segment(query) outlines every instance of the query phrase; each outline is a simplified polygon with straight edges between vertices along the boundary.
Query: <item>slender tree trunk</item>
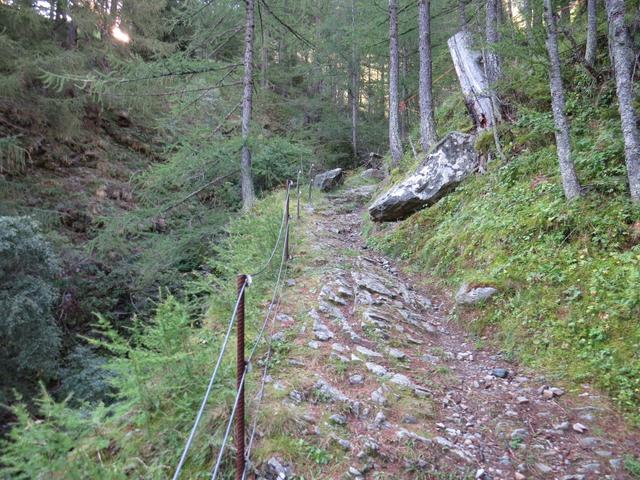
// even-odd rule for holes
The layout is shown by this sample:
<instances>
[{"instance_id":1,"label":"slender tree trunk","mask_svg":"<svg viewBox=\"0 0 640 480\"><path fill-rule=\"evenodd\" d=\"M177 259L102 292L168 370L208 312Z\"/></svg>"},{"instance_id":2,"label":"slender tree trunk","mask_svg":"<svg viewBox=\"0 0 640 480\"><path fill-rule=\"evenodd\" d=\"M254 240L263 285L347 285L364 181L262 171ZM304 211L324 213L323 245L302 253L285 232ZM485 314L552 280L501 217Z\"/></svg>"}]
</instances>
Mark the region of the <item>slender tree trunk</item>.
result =
<instances>
[{"instance_id":1,"label":"slender tree trunk","mask_svg":"<svg viewBox=\"0 0 640 480\"><path fill-rule=\"evenodd\" d=\"M244 62L243 93L242 124L242 138L243 142L241 164L241 190L242 194L243 210L247 211L251 209L255 201L255 196L251 168L251 153L248 145L250 129L250 124L252 109L253 77L254 8L254 0L246 0L246 14Z\"/></svg>"},{"instance_id":2,"label":"slender tree trunk","mask_svg":"<svg viewBox=\"0 0 640 480\"><path fill-rule=\"evenodd\" d=\"M501 111L495 87L495 83L501 76L501 69L499 57L495 51L499 38L497 27L497 5L500 0L487 0L486 31L486 38L488 46L488 52L484 54L485 62L485 74L487 78L489 86L489 93L491 101L491 111L492 115L491 124L494 128L494 133L497 133L496 126L501 120Z\"/></svg>"},{"instance_id":3,"label":"slender tree trunk","mask_svg":"<svg viewBox=\"0 0 640 480\"><path fill-rule=\"evenodd\" d=\"M386 85L386 72L385 65L383 62L380 67L380 92L381 100L380 107L381 105L382 118L386 118L386 109L387 111L386 103L387 105L386 98L386 94L387 90Z\"/></svg>"},{"instance_id":4,"label":"slender tree trunk","mask_svg":"<svg viewBox=\"0 0 640 480\"><path fill-rule=\"evenodd\" d=\"M606 0L606 7L609 26L609 42L614 64L618 101L625 147L625 156L631 197L634 202L640 202L640 133L638 127L638 116L634 106L634 88L632 75L634 60L631 44L625 22L625 0Z\"/></svg>"},{"instance_id":5,"label":"slender tree trunk","mask_svg":"<svg viewBox=\"0 0 640 480\"><path fill-rule=\"evenodd\" d=\"M66 40L67 48L72 49L77 46L77 37L78 39L77 25L72 15L72 4L71 0L67 0L66 11L66 16L69 20L68 19L67 32L67 38Z\"/></svg>"},{"instance_id":6,"label":"slender tree trunk","mask_svg":"<svg viewBox=\"0 0 640 480\"><path fill-rule=\"evenodd\" d=\"M552 107L555 125L555 133L560 171L566 200L572 200L580 196L580 187L574 165L571 156L569 129L565 109L564 90L561 77L560 62L557 38L557 30L555 13L553 9L552 0L544 0L544 6L547 25L547 46L550 62L550 84L552 103Z\"/></svg>"},{"instance_id":7,"label":"slender tree trunk","mask_svg":"<svg viewBox=\"0 0 640 480\"><path fill-rule=\"evenodd\" d=\"M533 17L532 12L531 0L523 0L522 5L523 16L525 24L525 29L528 41L531 42L532 38L532 21Z\"/></svg>"},{"instance_id":8,"label":"slender tree trunk","mask_svg":"<svg viewBox=\"0 0 640 480\"><path fill-rule=\"evenodd\" d=\"M501 75L501 70L498 56L495 52L495 48L499 40L499 36L497 27L498 21L498 0L487 0L486 27L486 39L489 50L486 56L488 77L490 84L496 81Z\"/></svg>"},{"instance_id":9,"label":"slender tree trunk","mask_svg":"<svg viewBox=\"0 0 640 480\"><path fill-rule=\"evenodd\" d=\"M420 61L419 84L420 122L420 129L422 149L426 153L436 143L437 139L434 114L434 109L432 91L432 64L430 30L430 0L419 0L419 55Z\"/></svg>"},{"instance_id":10,"label":"slender tree trunk","mask_svg":"<svg viewBox=\"0 0 640 480\"><path fill-rule=\"evenodd\" d=\"M399 116L398 83L399 70L398 59L398 38L397 15L397 0L389 0L390 45L389 74L389 140L393 166L397 166L402 156L402 147L399 132Z\"/></svg>"},{"instance_id":11,"label":"slender tree trunk","mask_svg":"<svg viewBox=\"0 0 640 480\"><path fill-rule=\"evenodd\" d=\"M51 21L55 21L56 11L57 0L51 0L49 3L50 7L49 12L49 18Z\"/></svg>"},{"instance_id":12,"label":"slender tree trunk","mask_svg":"<svg viewBox=\"0 0 640 480\"><path fill-rule=\"evenodd\" d=\"M357 134L359 106L359 84L360 62L358 56L358 52L355 35L356 31L356 0L352 0L352 54L350 95L351 105L351 124L352 150L354 158L357 158L358 153L357 148Z\"/></svg>"},{"instance_id":13,"label":"slender tree trunk","mask_svg":"<svg viewBox=\"0 0 640 480\"><path fill-rule=\"evenodd\" d=\"M460 30L465 30L467 29L468 19L466 13L466 5L465 0L458 0L458 16L459 26Z\"/></svg>"},{"instance_id":14,"label":"slender tree trunk","mask_svg":"<svg viewBox=\"0 0 640 480\"><path fill-rule=\"evenodd\" d=\"M265 90L268 86L268 65L269 61L268 40L268 30L263 30L262 35L262 46L261 57L262 55L261 64L261 87Z\"/></svg>"},{"instance_id":15,"label":"slender tree trunk","mask_svg":"<svg viewBox=\"0 0 640 480\"><path fill-rule=\"evenodd\" d=\"M406 86L408 77L408 62L409 54L406 45L403 45L401 52L401 67L400 112L400 134L402 141L406 138L408 131L408 111L406 103L408 94Z\"/></svg>"},{"instance_id":16,"label":"slender tree trunk","mask_svg":"<svg viewBox=\"0 0 640 480\"><path fill-rule=\"evenodd\" d=\"M111 15L113 21L115 21L116 18L118 13L118 6L119 0L111 0L110 11L110 17Z\"/></svg>"},{"instance_id":17,"label":"slender tree trunk","mask_svg":"<svg viewBox=\"0 0 640 480\"><path fill-rule=\"evenodd\" d=\"M587 38L585 56L585 63L590 66L593 67L595 63L597 51L597 0L588 0L587 7L588 24L587 27Z\"/></svg>"}]
</instances>

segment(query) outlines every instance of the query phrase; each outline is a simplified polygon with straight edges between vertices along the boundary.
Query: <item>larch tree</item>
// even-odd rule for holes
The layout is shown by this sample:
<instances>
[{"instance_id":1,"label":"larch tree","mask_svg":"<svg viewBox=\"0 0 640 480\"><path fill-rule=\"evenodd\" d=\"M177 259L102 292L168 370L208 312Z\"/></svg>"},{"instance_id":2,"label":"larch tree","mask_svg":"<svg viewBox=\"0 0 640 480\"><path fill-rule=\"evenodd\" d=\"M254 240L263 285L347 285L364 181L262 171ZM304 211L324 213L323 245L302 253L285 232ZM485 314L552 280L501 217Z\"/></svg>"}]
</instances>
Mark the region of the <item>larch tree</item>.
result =
<instances>
[{"instance_id":1,"label":"larch tree","mask_svg":"<svg viewBox=\"0 0 640 480\"><path fill-rule=\"evenodd\" d=\"M458 0L458 18L459 26L460 30L466 30L468 21L466 13L466 5L465 0Z\"/></svg>"},{"instance_id":2,"label":"larch tree","mask_svg":"<svg viewBox=\"0 0 640 480\"><path fill-rule=\"evenodd\" d=\"M489 50L486 56L486 61L488 78L490 83L495 82L501 75L501 70L498 56L495 52L495 48L499 40L498 25L498 0L487 0L486 9L486 40Z\"/></svg>"},{"instance_id":3,"label":"larch tree","mask_svg":"<svg viewBox=\"0 0 640 480\"><path fill-rule=\"evenodd\" d=\"M352 0L351 6L352 36L351 42L352 44L352 52L350 72L350 82L349 95L351 111L351 139L353 156L357 158L358 135L358 131L359 95L359 85L360 61L358 53L356 34L356 0Z\"/></svg>"},{"instance_id":4,"label":"larch tree","mask_svg":"<svg viewBox=\"0 0 640 480\"><path fill-rule=\"evenodd\" d=\"M638 117L634 107L634 99L633 68L634 56L625 20L625 0L606 0L606 6L609 28L609 43L615 71L616 85L625 149L625 157L631 197L634 202L640 202L640 134L637 123Z\"/></svg>"},{"instance_id":5,"label":"larch tree","mask_svg":"<svg viewBox=\"0 0 640 480\"><path fill-rule=\"evenodd\" d=\"M547 47L550 63L549 75L553 115L555 126L555 134L560 171L565 197L571 201L580 196L581 190L575 168L571 156L569 130L565 107L564 89L562 82L560 64L556 18L553 8L552 0L544 0L544 10L547 26Z\"/></svg>"},{"instance_id":6,"label":"larch tree","mask_svg":"<svg viewBox=\"0 0 640 480\"><path fill-rule=\"evenodd\" d=\"M595 63L597 51L597 0L587 0L587 35L585 55L585 63L592 67Z\"/></svg>"},{"instance_id":7,"label":"larch tree","mask_svg":"<svg viewBox=\"0 0 640 480\"><path fill-rule=\"evenodd\" d=\"M246 17L244 47L244 56L243 60L244 66L242 112L241 131L242 135L241 172L241 186L243 210L247 211L252 207L255 201L255 197L251 167L251 152L248 144L249 138L252 109L253 77L253 58L254 24L254 0L246 0Z\"/></svg>"},{"instance_id":8,"label":"larch tree","mask_svg":"<svg viewBox=\"0 0 640 480\"><path fill-rule=\"evenodd\" d=\"M399 99L398 95L399 63L398 40L398 27L397 0L389 0L390 47L389 57L389 139L392 161L392 166L397 166L402 156L402 147L399 129Z\"/></svg>"},{"instance_id":9,"label":"larch tree","mask_svg":"<svg viewBox=\"0 0 640 480\"><path fill-rule=\"evenodd\" d=\"M434 114L432 87L432 64L431 43L430 20L430 0L419 0L418 4L419 12L419 56L420 60L419 83L420 128L421 141L422 147L424 152L428 152L431 147L436 143L437 139Z\"/></svg>"}]
</instances>

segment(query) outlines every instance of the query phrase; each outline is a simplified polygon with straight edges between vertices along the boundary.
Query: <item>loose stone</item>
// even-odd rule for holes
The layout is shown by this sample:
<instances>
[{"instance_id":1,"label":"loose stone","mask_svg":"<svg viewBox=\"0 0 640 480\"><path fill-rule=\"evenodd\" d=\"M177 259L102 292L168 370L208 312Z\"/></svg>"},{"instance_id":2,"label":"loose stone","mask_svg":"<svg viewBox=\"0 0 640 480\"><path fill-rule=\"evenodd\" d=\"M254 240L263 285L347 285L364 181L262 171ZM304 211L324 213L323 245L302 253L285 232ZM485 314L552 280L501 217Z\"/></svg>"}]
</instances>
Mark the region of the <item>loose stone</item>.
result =
<instances>
[{"instance_id":1,"label":"loose stone","mask_svg":"<svg viewBox=\"0 0 640 480\"><path fill-rule=\"evenodd\" d=\"M491 371L491 375L498 378L507 378L509 374L508 370L507 370L503 368L495 368Z\"/></svg>"},{"instance_id":2,"label":"loose stone","mask_svg":"<svg viewBox=\"0 0 640 480\"><path fill-rule=\"evenodd\" d=\"M387 374L387 372L386 368L380 365L374 363L368 362L366 362L366 366L368 370L375 374L379 376L383 376Z\"/></svg>"}]
</instances>

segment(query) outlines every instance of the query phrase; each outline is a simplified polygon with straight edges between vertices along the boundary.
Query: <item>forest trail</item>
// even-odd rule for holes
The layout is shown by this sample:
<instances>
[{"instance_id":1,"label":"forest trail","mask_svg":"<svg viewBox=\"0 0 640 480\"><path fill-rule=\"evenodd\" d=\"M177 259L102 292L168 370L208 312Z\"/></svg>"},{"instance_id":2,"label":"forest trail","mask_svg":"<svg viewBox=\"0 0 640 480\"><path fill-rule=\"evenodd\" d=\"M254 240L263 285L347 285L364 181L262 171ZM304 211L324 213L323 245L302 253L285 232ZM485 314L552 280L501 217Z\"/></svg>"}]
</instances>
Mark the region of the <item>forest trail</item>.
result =
<instances>
[{"instance_id":1,"label":"forest trail","mask_svg":"<svg viewBox=\"0 0 640 480\"><path fill-rule=\"evenodd\" d=\"M405 273L389 259L366 248L360 233L365 201L374 189L368 185L329 196L328 201L304 211L292 271L271 338L280 340L282 360L271 370L257 448L270 463L262 478L323 478L552 479L573 480L634 478L622 468L624 456L640 453L640 437L611 407L607 400L585 384L579 391L568 392L539 373L509 362L499 353L466 333L449 317L453 310L450 296L436 288L423 287L425 281ZM294 438L292 448L304 451L308 462L295 463L301 452L287 457L284 438Z\"/></svg>"}]
</instances>

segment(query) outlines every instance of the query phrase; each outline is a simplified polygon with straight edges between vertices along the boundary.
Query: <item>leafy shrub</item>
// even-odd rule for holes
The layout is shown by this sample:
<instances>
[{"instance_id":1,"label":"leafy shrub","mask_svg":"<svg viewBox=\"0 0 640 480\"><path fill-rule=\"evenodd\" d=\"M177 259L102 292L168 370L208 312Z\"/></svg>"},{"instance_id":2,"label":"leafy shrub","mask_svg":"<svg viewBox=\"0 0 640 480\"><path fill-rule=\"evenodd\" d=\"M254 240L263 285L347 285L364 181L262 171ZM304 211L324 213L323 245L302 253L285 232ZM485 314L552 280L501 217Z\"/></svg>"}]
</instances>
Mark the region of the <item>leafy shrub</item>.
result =
<instances>
[{"instance_id":1,"label":"leafy shrub","mask_svg":"<svg viewBox=\"0 0 640 480\"><path fill-rule=\"evenodd\" d=\"M53 315L53 308L58 296L54 281L60 272L59 263L50 246L40 233L37 225L27 217L0 217L0 313L0 360L7 375L3 375L0 391L10 387L20 387L19 378L34 378L47 379L54 375L61 342L61 333Z\"/></svg>"}]
</instances>

